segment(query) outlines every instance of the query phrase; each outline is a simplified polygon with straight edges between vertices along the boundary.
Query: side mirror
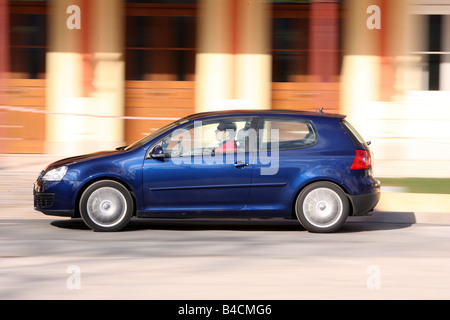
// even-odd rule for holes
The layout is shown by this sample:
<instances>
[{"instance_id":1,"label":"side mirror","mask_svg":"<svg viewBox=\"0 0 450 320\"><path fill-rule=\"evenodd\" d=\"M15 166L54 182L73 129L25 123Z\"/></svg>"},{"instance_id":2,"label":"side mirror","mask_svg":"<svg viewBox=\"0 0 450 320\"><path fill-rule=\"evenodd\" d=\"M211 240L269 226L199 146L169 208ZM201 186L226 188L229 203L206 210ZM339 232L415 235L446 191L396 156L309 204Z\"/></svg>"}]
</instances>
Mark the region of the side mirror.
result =
<instances>
[{"instance_id":1,"label":"side mirror","mask_svg":"<svg viewBox=\"0 0 450 320\"><path fill-rule=\"evenodd\" d=\"M155 146L152 150L150 154L151 157L154 158L160 159L165 157L163 148L160 146Z\"/></svg>"}]
</instances>

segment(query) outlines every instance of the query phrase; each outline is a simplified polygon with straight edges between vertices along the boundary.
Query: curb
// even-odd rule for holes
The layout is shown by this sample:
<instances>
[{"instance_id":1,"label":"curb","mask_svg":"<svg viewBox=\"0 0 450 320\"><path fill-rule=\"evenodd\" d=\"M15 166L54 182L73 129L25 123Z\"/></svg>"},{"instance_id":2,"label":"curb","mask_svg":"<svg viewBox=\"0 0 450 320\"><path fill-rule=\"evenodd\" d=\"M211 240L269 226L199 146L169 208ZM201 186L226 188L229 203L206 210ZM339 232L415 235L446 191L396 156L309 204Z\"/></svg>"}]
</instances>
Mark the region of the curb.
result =
<instances>
[{"instance_id":1,"label":"curb","mask_svg":"<svg viewBox=\"0 0 450 320\"><path fill-rule=\"evenodd\" d=\"M436 194L410 193L382 192L380 200L373 213L369 219L384 222L413 223L429 223L450 224L450 194Z\"/></svg>"},{"instance_id":2,"label":"curb","mask_svg":"<svg viewBox=\"0 0 450 320\"><path fill-rule=\"evenodd\" d=\"M441 213L448 213L450 217L450 194L436 194L414 193L404 193L386 192L382 192L380 200L375 210L384 211L409 212L418 212Z\"/></svg>"}]
</instances>

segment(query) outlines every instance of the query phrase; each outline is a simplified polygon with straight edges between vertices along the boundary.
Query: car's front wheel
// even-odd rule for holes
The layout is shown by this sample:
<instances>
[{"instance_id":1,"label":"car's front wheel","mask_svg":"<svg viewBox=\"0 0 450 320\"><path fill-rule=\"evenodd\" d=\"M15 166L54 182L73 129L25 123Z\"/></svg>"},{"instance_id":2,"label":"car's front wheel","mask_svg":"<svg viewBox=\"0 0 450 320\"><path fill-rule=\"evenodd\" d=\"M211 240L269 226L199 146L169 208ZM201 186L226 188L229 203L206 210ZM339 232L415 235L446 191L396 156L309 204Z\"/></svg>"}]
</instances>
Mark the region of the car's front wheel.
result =
<instances>
[{"instance_id":1,"label":"car's front wheel","mask_svg":"<svg viewBox=\"0 0 450 320\"><path fill-rule=\"evenodd\" d=\"M335 184L330 182L323 181L310 184L301 191L297 198L295 206L295 211L298 219L302 226L311 232L322 232L320 233L334 232L340 229L345 222L349 214L349 201L346 195L340 187Z\"/></svg>"},{"instance_id":2,"label":"car's front wheel","mask_svg":"<svg viewBox=\"0 0 450 320\"><path fill-rule=\"evenodd\" d=\"M86 224L95 231L118 231L127 225L133 214L133 200L128 190L121 184L115 181L109 180L105 180L92 183L83 193L80 199L79 207L81 216Z\"/></svg>"}]
</instances>

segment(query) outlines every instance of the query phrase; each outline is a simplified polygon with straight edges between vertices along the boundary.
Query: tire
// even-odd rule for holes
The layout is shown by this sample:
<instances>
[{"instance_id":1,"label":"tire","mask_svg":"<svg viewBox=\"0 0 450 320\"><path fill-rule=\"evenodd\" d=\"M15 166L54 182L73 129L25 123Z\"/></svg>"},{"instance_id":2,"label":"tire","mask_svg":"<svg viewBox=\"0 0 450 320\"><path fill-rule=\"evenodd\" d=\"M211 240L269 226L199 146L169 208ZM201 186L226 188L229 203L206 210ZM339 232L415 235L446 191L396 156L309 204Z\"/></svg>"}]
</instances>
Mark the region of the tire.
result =
<instances>
[{"instance_id":1,"label":"tire","mask_svg":"<svg viewBox=\"0 0 450 320\"><path fill-rule=\"evenodd\" d=\"M127 225L133 214L133 200L128 190L121 184L115 181L107 180L103 180L94 183L87 188L83 193L80 199L79 207L81 216L87 226L96 231L103 232L116 231L120 230Z\"/></svg>"},{"instance_id":2,"label":"tire","mask_svg":"<svg viewBox=\"0 0 450 320\"><path fill-rule=\"evenodd\" d=\"M302 226L311 232L326 233L335 232L340 229L345 222L349 214L350 207L348 198L342 189L334 183L322 181L313 183L309 185L301 191L297 198L295 205L295 211L298 219Z\"/></svg>"}]
</instances>

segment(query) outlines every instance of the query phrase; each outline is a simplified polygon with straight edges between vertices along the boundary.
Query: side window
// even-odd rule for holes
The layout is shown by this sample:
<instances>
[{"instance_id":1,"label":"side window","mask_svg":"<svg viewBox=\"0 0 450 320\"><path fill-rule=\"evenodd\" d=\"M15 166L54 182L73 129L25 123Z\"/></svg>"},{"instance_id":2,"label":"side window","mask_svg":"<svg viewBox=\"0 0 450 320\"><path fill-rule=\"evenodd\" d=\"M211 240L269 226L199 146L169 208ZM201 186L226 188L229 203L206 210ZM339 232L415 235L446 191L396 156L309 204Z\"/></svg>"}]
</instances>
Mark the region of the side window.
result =
<instances>
[{"instance_id":1,"label":"side window","mask_svg":"<svg viewBox=\"0 0 450 320\"><path fill-rule=\"evenodd\" d=\"M277 148L281 150L286 149L302 148L314 145L317 139L317 135L311 122L306 120L286 118L269 119L264 120L262 131L260 134L260 149L263 150Z\"/></svg>"},{"instance_id":2,"label":"side window","mask_svg":"<svg viewBox=\"0 0 450 320\"><path fill-rule=\"evenodd\" d=\"M161 140L156 144L162 146L165 157L173 157L196 156L217 154L233 152L245 152L248 145L247 132L251 125L252 117L247 117L243 118L226 118L204 121L197 121L174 131Z\"/></svg>"}]
</instances>

